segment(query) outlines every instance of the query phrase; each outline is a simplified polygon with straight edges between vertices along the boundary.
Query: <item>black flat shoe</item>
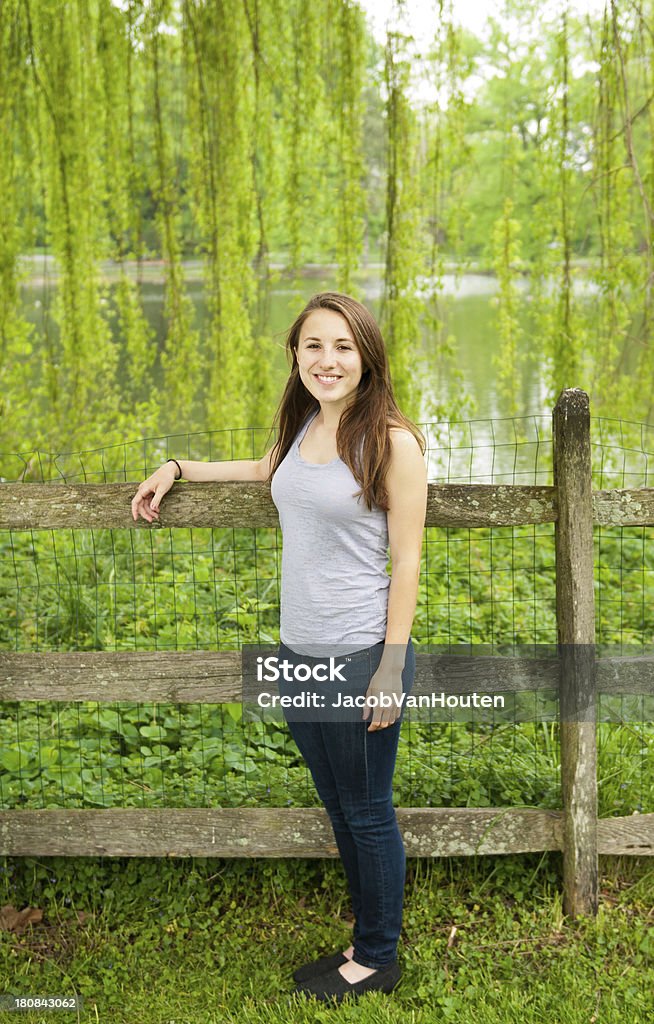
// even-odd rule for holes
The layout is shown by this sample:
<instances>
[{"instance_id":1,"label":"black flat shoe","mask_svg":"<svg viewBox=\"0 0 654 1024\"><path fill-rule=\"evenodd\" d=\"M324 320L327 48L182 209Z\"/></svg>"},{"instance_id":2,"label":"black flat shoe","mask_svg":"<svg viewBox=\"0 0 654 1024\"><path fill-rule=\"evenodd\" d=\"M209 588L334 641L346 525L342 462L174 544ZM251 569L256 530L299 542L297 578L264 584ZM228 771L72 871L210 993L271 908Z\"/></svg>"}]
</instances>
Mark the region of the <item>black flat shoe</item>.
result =
<instances>
[{"instance_id":1,"label":"black flat shoe","mask_svg":"<svg viewBox=\"0 0 654 1024\"><path fill-rule=\"evenodd\" d=\"M374 973L355 983L350 983L344 978L336 967L307 982L297 986L296 992L309 996L314 995L318 1000L325 1001L332 1000L339 1003L348 996L356 999L361 995L370 991L380 991L388 994L395 988L401 977L401 973L397 960L382 968L377 969Z\"/></svg>"},{"instance_id":2,"label":"black flat shoe","mask_svg":"<svg viewBox=\"0 0 654 1024\"><path fill-rule=\"evenodd\" d=\"M337 969L342 964L347 963L349 958L346 958L341 951L331 955L322 957L298 968L293 973L293 979L299 983L310 980L333 969Z\"/></svg>"}]
</instances>

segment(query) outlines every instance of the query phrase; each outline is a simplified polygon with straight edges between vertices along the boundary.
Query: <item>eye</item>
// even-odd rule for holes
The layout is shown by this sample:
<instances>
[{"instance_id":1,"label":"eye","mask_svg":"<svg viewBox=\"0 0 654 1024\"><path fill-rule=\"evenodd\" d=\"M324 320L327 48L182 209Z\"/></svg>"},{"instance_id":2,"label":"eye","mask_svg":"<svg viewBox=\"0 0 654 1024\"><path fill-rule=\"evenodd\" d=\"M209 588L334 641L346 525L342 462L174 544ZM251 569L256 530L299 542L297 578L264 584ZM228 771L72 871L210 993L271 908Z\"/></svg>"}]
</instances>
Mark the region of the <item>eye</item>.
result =
<instances>
[{"instance_id":1,"label":"eye","mask_svg":"<svg viewBox=\"0 0 654 1024\"><path fill-rule=\"evenodd\" d=\"M354 351L352 344L343 343L339 343L338 348L345 351ZM320 343L316 342L305 342L305 349L311 349L316 347L320 347Z\"/></svg>"}]
</instances>

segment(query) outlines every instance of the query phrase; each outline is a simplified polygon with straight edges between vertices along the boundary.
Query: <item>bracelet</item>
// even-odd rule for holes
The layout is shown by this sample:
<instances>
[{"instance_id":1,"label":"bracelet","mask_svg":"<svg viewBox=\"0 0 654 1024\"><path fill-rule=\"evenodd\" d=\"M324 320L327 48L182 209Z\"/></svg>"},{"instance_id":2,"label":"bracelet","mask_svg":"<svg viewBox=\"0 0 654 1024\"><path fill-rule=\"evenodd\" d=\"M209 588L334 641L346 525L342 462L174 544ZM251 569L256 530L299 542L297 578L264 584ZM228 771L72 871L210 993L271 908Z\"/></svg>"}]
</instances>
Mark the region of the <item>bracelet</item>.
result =
<instances>
[{"instance_id":1,"label":"bracelet","mask_svg":"<svg viewBox=\"0 0 654 1024\"><path fill-rule=\"evenodd\" d=\"M179 463L176 459L172 458L167 460L167 462L171 462L170 461L174 462L179 470L179 477L175 477L175 480L178 480L182 478L182 472L181 467Z\"/></svg>"}]
</instances>

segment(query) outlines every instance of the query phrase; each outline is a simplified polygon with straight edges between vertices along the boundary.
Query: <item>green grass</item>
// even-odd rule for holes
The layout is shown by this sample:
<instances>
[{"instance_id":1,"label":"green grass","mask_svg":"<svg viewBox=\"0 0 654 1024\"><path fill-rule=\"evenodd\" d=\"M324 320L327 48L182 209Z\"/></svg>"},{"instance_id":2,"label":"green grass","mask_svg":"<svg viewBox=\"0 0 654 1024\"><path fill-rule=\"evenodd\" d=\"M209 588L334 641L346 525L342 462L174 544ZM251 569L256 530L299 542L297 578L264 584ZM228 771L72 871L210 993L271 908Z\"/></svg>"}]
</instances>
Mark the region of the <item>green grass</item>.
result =
<instances>
[{"instance_id":1,"label":"green grass","mask_svg":"<svg viewBox=\"0 0 654 1024\"><path fill-rule=\"evenodd\" d=\"M350 943L352 923L343 871L338 860L253 860L183 859L165 862L149 859L5 859L1 903L42 908L44 918L21 935L0 931L0 990L17 994L81 995L85 1000L81 1020L131 1024L246 1021L252 1024L301 1024L318 1021L403 1022L473 1021L477 1024L551 1024L648 1024L654 1015L653 976L654 869L646 859L601 858L601 904L597 918L565 919L561 911L559 854L518 857L408 861L404 922L399 954L404 977L392 997L372 993L352 1005L332 1009L293 994L292 971L297 965ZM53 1017L29 1012L19 1018L30 1024ZM77 1019L67 1012L57 1020Z\"/></svg>"}]
</instances>

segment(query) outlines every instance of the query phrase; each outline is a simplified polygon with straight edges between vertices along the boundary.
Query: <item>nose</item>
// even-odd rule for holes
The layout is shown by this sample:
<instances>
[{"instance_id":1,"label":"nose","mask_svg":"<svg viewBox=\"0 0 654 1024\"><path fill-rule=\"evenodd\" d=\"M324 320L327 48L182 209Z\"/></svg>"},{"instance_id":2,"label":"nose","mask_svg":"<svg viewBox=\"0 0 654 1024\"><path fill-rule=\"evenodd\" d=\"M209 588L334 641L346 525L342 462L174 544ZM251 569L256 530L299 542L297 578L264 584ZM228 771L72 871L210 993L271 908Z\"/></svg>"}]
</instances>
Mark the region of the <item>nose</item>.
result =
<instances>
[{"instance_id":1,"label":"nose","mask_svg":"<svg viewBox=\"0 0 654 1024\"><path fill-rule=\"evenodd\" d=\"M337 360L335 352L327 350L324 350L321 357L320 362L320 367L327 369L332 368L336 364Z\"/></svg>"}]
</instances>

